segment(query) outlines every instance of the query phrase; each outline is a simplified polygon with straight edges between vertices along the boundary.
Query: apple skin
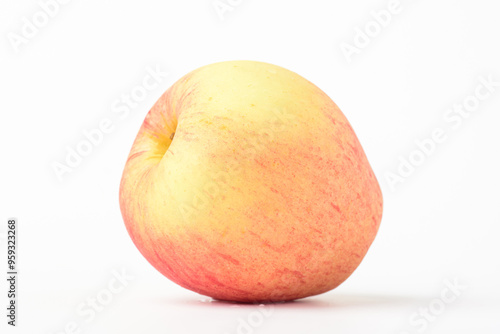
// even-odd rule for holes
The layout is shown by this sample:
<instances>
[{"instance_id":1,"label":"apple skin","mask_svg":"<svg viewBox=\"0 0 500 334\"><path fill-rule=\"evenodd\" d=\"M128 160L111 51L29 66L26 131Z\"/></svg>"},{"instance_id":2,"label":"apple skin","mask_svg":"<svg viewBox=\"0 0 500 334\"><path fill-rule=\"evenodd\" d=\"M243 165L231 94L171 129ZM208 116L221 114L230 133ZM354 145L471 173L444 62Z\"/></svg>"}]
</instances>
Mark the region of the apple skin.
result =
<instances>
[{"instance_id":1,"label":"apple skin","mask_svg":"<svg viewBox=\"0 0 500 334\"><path fill-rule=\"evenodd\" d=\"M293 300L326 292L336 287L349 277L361 262L377 233L382 215L382 196L380 188L363 150L350 124L335 103L315 85L293 72L271 64L251 61L230 61L204 66L184 76L165 92L148 113L134 142L123 173L120 188L120 207L127 230L139 251L162 274L177 284L198 293L222 300L242 302L273 302Z\"/></svg>"}]
</instances>

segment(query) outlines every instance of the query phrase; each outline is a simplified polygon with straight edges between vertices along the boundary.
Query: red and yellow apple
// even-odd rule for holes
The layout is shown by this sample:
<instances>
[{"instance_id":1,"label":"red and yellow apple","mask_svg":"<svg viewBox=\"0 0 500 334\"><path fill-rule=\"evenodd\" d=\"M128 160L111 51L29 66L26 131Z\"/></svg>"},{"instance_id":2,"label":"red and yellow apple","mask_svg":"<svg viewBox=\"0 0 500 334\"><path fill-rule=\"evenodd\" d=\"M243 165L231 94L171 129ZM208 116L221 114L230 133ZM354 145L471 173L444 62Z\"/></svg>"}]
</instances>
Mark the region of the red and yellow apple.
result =
<instances>
[{"instance_id":1,"label":"red and yellow apple","mask_svg":"<svg viewBox=\"0 0 500 334\"><path fill-rule=\"evenodd\" d=\"M126 228L139 251L159 272L183 287L216 299L245 302L293 300L326 292L340 285L359 265L376 235L382 216L382 195L377 181L354 131L336 104L320 89L294 72L267 63L248 61L230 61L204 66L184 76L165 92L148 113L133 145L124 170L120 188L120 205Z\"/></svg>"}]
</instances>

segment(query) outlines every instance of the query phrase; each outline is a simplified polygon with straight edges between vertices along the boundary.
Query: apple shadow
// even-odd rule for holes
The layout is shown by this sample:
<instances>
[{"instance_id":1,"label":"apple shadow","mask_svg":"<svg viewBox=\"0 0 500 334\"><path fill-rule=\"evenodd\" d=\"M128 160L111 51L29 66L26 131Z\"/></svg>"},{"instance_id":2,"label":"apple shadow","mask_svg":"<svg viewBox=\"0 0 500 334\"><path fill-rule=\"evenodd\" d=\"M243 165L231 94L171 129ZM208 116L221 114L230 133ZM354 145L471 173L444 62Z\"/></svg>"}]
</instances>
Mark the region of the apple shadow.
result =
<instances>
[{"instance_id":1,"label":"apple shadow","mask_svg":"<svg viewBox=\"0 0 500 334\"><path fill-rule=\"evenodd\" d=\"M196 307L223 308L235 307L240 308L255 308L270 305L280 309L333 309L362 308L367 307L372 308L382 306L398 306L402 307L410 305L416 305L428 299L412 296L390 295L372 295L327 293L302 299L284 302L270 303L242 303L219 300L201 296L199 298L170 300L171 303Z\"/></svg>"}]
</instances>

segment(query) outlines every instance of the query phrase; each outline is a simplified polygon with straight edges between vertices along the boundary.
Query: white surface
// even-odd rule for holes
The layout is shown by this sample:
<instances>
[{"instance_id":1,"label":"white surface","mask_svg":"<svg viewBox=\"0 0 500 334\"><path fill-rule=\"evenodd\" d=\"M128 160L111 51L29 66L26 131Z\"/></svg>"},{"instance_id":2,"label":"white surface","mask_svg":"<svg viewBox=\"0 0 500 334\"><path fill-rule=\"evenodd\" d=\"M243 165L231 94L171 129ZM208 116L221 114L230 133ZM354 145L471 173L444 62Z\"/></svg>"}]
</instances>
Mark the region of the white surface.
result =
<instances>
[{"instance_id":1,"label":"white surface","mask_svg":"<svg viewBox=\"0 0 500 334\"><path fill-rule=\"evenodd\" d=\"M7 0L0 4L1 59L0 66L0 145L3 158L0 164L0 217L3 234L7 217L18 217L20 225L19 327L7 328L2 310L1 333L60 333L72 320L80 325L83 333L442 333L500 333L500 287L500 242L500 191L499 126L500 86L456 130L442 119L447 110L473 94L481 76L491 75L500 82L499 5L493 1L401 1L402 11L348 63L340 50L341 42L352 43L356 29L372 21L369 11L387 8L389 1L243 1L221 21L210 1L70 1L16 54L6 35L20 32L24 16L31 17L40 10L36 2ZM341 287L329 293L297 302L277 305L264 316L259 305L238 305L214 302L183 289L164 278L145 261L133 245L124 228L118 206L118 186L126 157L145 114L163 91L186 72L214 61L245 59L268 61L295 71L318 85L338 104L353 125L384 191L384 216L378 236L360 267ZM113 120L114 128L82 163L59 182L51 166L54 161L63 161L67 146L74 148L84 137L82 131L94 128L105 118ZM414 141L429 137L438 126L446 131L447 140L393 192L384 176L398 167L398 156L408 157L416 148ZM158 67L170 74L121 120L112 111L113 102L142 83L147 68ZM134 277L90 322L75 310L88 299L104 293L116 270L124 270ZM447 281L456 279L466 288L427 325L411 323L410 318L422 308L437 307ZM240 326L250 318L263 323L246 329ZM6 286L2 278L0 288L4 306ZM2 249L1 262L5 263L5 241L0 239Z\"/></svg>"}]
</instances>

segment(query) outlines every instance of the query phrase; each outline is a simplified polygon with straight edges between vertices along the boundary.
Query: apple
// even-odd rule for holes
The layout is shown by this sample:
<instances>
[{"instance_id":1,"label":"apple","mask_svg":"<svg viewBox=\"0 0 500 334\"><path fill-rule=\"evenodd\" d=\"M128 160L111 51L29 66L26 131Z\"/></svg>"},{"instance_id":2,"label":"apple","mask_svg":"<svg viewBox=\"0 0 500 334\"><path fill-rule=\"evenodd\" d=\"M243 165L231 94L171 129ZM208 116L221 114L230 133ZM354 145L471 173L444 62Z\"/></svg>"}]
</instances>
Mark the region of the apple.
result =
<instances>
[{"instance_id":1,"label":"apple","mask_svg":"<svg viewBox=\"0 0 500 334\"><path fill-rule=\"evenodd\" d=\"M382 196L380 188L363 150L349 122L334 102L319 88L294 72L266 63L250 61L229 61L204 66L182 77L159 98L147 115L134 142L126 163L120 186L120 208L129 235L143 256L162 274L182 287L219 300L246 302L272 302L293 300L326 292L336 287L349 277L363 259L376 235L382 217Z\"/></svg>"}]
</instances>

